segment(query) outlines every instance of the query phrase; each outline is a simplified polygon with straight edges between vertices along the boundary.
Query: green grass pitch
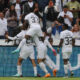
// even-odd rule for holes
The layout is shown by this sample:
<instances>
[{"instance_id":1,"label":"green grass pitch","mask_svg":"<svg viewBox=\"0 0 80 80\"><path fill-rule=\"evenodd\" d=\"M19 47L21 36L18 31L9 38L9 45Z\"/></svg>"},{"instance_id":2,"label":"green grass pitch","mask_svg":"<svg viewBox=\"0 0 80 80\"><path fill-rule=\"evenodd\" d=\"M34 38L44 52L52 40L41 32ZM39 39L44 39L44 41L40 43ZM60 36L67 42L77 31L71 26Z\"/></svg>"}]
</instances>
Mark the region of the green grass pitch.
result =
<instances>
[{"instance_id":1,"label":"green grass pitch","mask_svg":"<svg viewBox=\"0 0 80 80\"><path fill-rule=\"evenodd\" d=\"M44 78L40 77L41 78L33 77L0 77L0 80L80 80L80 78L62 78L64 77L56 78L52 77L48 78Z\"/></svg>"}]
</instances>

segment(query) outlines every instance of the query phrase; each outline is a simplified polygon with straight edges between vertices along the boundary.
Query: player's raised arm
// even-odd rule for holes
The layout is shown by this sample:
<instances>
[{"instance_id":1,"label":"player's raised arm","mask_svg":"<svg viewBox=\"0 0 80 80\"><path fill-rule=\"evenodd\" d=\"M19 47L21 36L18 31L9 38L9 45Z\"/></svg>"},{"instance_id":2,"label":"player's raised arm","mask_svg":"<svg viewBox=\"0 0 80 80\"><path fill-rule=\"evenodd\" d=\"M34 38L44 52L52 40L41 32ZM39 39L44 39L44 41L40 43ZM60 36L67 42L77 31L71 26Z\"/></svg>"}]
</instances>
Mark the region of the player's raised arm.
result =
<instances>
[{"instance_id":1,"label":"player's raised arm","mask_svg":"<svg viewBox=\"0 0 80 80\"><path fill-rule=\"evenodd\" d=\"M55 56L56 56L56 50L52 47L53 41L52 37L51 39L50 37L49 40L45 40L45 44L52 50Z\"/></svg>"}]
</instances>

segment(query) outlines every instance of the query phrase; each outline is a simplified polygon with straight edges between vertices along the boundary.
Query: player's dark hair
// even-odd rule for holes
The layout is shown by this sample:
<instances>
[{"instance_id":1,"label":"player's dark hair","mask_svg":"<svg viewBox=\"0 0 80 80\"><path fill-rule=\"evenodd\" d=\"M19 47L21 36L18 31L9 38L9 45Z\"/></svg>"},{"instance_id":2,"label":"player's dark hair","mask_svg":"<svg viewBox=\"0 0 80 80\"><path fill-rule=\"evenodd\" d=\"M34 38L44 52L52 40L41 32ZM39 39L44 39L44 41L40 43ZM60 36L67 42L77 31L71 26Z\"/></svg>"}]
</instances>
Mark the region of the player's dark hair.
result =
<instances>
[{"instance_id":1,"label":"player's dark hair","mask_svg":"<svg viewBox=\"0 0 80 80\"><path fill-rule=\"evenodd\" d=\"M64 29L68 29L69 28L68 24L63 23L65 24L62 25L66 28Z\"/></svg>"},{"instance_id":2,"label":"player's dark hair","mask_svg":"<svg viewBox=\"0 0 80 80\"><path fill-rule=\"evenodd\" d=\"M60 16L57 20L58 22L62 24L63 22L64 24L64 18Z\"/></svg>"},{"instance_id":3,"label":"player's dark hair","mask_svg":"<svg viewBox=\"0 0 80 80\"><path fill-rule=\"evenodd\" d=\"M53 38L50 37L48 40L49 42L53 42Z\"/></svg>"}]
</instances>

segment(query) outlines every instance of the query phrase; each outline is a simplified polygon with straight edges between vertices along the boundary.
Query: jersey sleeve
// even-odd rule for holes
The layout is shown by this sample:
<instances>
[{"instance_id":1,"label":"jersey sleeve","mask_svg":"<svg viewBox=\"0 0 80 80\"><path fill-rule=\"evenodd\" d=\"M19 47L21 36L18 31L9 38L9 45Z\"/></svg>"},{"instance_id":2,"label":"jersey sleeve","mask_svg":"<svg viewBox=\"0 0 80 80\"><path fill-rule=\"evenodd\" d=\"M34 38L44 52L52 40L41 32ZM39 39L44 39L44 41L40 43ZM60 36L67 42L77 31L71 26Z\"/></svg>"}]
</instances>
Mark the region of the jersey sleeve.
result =
<instances>
[{"instance_id":1,"label":"jersey sleeve","mask_svg":"<svg viewBox=\"0 0 80 80\"><path fill-rule=\"evenodd\" d=\"M8 40L9 39L13 41L17 39L16 35L15 37L12 37L8 36Z\"/></svg>"},{"instance_id":2,"label":"jersey sleeve","mask_svg":"<svg viewBox=\"0 0 80 80\"><path fill-rule=\"evenodd\" d=\"M44 42L46 45L47 46L52 50L53 50L53 48L49 42L48 40L44 40L46 41Z\"/></svg>"},{"instance_id":3,"label":"jersey sleeve","mask_svg":"<svg viewBox=\"0 0 80 80\"><path fill-rule=\"evenodd\" d=\"M23 32L21 32L15 36L20 39L21 39L23 35L22 36Z\"/></svg>"},{"instance_id":4,"label":"jersey sleeve","mask_svg":"<svg viewBox=\"0 0 80 80\"><path fill-rule=\"evenodd\" d=\"M29 16L27 16L29 15L25 16L24 20L28 20Z\"/></svg>"}]
</instances>

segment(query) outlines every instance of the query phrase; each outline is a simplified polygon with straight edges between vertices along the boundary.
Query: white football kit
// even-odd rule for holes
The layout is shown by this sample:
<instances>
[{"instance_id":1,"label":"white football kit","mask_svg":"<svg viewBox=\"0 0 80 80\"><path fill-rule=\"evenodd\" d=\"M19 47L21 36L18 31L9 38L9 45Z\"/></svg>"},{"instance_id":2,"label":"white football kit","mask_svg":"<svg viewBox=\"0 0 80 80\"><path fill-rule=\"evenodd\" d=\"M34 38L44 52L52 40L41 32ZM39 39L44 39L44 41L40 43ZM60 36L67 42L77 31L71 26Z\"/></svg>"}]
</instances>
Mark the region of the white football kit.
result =
<instances>
[{"instance_id":1,"label":"white football kit","mask_svg":"<svg viewBox=\"0 0 80 80\"><path fill-rule=\"evenodd\" d=\"M29 53L29 51L31 51L29 58L30 57L30 59L35 59L35 56L34 56L34 48L33 48L33 45L32 42L23 38L25 37L27 30L22 30L20 33L15 36L15 37L10 37L10 36L8 36L8 39L10 39L10 40L20 40L21 41L20 44L22 44L21 47L20 47L21 51L20 51L20 56L21 58L26 59L28 55L27 55ZM32 43L30 44L30 42ZM21 40L22 40L22 41ZM28 41L29 41L29 42ZM28 43L27 43L28 42ZM30 50L31 49L31 50Z\"/></svg>"},{"instance_id":2,"label":"white football kit","mask_svg":"<svg viewBox=\"0 0 80 80\"><path fill-rule=\"evenodd\" d=\"M38 16L33 13L29 13L29 14L25 16L25 20L28 20L29 22L30 27L26 34L32 36L30 37L34 37L34 35L38 36L40 36L38 37L43 36L42 31L40 25Z\"/></svg>"},{"instance_id":3,"label":"white football kit","mask_svg":"<svg viewBox=\"0 0 80 80\"><path fill-rule=\"evenodd\" d=\"M65 30L61 32L60 35L60 39L63 39L62 49L62 53L63 59L69 59L71 55L72 51L72 45L73 33L72 32L68 30Z\"/></svg>"},{"instance_id":4,"label":"white football kit","mask_svg":"<svg viewBox=\"0 0 80 80\"><path fill-rule=\"evenodd\" d=\"M56 69L55 63L53 62L47 54L47 47L49 47L52 51L53 49L53 48L47 39L43 40L45 41L43 42L38 39L38 37L36 37L34 38L36 42L35 41L37 48L37 59L45 59L45 61L44 61L47 66L51 69L53 70L55 68Z\"/></svg>"},{"instance_id":5,"label":"white football kit","mask_svg":"<svg viewBox=\"0 0 80 80\"><path fill-rule=\"evenodd\" d=\"M27 57L30 57L30 59L35 59L34 54L34 48L32 44L33 40L32 39L26 40L25 38L21 41L23 45L22 46L20 52L20 56L19 57L23 59L27 59Z\"/></svg>"},{"instance_id":6,"label":"white football kit","mask_svg":"<svg viewBox=\"0 0 80 80\"><path fill-rule=\"evenodd\" d=\"M34 38L34 40L36 45L37 51L37 59L42 59L46 58L47 49L46 45L43 45L45 44L41 41L39 39L36 35Z\"/></svg>"}]
</instances>

